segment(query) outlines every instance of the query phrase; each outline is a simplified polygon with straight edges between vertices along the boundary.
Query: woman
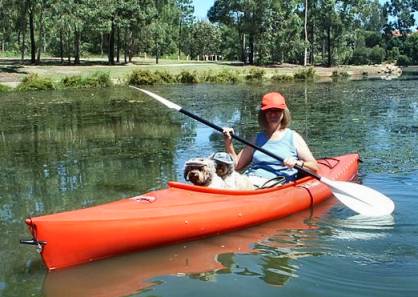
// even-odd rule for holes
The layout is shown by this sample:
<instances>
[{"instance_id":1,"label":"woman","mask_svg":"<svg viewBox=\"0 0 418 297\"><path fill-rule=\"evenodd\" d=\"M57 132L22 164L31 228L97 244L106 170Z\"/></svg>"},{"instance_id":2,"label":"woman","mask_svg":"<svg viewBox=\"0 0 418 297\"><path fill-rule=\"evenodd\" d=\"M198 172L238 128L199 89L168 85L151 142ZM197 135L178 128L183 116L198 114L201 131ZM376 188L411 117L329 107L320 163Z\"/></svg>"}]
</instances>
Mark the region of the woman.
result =
<instances>
[{"instance_id":1,"label":"woman","mask_svg":"<svg viewBox=\"0 0 418 297\"><path fill-rule=\"evenodd\" d=\"M279 176L284 177L286 182L294 181L297 177L297 171L294 167L296 164L315 172L319 169L318 164L303 138L296 132L288 128L291 118L284 98L280 93L272 92L263 96L258 119L261 127L263 131L257 133L255 137L252 141L256 146L261 147L283 158L283 163L256 150L251 147L247 146L237 155L232 143L231 131L233 134L233 129L229 128L224 128L224 139L226 151L231 155L235 162L236 170L240 170L249 166L245 173L249 175L255 186L261 187L267 181Z\"/></svg>"}]
</instances>

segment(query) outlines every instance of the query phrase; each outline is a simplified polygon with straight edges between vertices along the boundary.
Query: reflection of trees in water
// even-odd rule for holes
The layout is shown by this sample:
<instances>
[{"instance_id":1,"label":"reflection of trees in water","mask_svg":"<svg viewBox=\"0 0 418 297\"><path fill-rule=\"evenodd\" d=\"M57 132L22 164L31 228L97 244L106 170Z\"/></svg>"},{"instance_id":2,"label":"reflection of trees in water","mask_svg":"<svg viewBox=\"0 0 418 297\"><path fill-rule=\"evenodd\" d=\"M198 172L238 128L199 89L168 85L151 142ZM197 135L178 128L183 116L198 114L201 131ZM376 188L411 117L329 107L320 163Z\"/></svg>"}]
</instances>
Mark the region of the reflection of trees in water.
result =
<instances>
[{"instance_id":1,"label":"reflection of trees in water","mask_svg":"<svg viewBox=\"0 0 418 297\"><path fill-rule=\"evenodd\" d=\"M193 279L198 279L204 281L212 281L216 279L217 275L227 274L231 274L231 273L245 277L247 276L252 277L258 277L270 285L281 286L293 276L295 268L291 266L289 262L290 258L285 256L277 257L273 255L247 254L241 255L233 253L225 253L217 256L217 261L225 267L218 270L192 274L188 276ZM245 264L248 261L243 261L239 258L249 258L248 257L259 259L249 261L251 268ZM261 264L259 265L254 265L254 262Z\"/></svg>"},{"instance_id":2,"label":"reflection of trees in water","mask_svg":"<svg viewBox=\"0 0 418 297\"><path fill-rule=\"evenodd\" d=\"M4 167L8 169L8 174L3 176L0 187L7 187L2 200L2 205L10 204L15 213L14 217L22 218L27 215L55 211L99 202L159 186L171 177L175 170L172 162L176 137L179 132L179 126L152 105L135 100L116 88L116 91L99 92L100 96L90 97L92 91L55 92L34 94L22 93L22 97L0 105L0 158ZM14 204L17 195L20 207ZM22 201L25 207L21 209Z\"/></svg>"},{"instance_id":3,"label":"reflection of trees in water","mask_svg":"<svg viewBox=\"0 0 418 297\"><path fill-rule=\"evenodd\" d=\"M173 162L176 141L180 131L179 123L174 121L157 105L146 102L122 89L110 89L95 91L46 92L10 94L10 100L3 100L0 106L0 160L2 167L0 174L0 233L5 235L0 244L0 250L8 253L2 257L5 270L0 273L0 279L8 279L7 283L13 292L18 292L19 281L10 279L17 277L21 280L25 277L14 272L10 267L25 267L24 262L33 257L38 258L33 249L22 248L11 257L10 252L16 248L16 236L28 237L23 221L29 216L79 208L141 193L154 188L161 188L176 174Z\"/></svg>"},{"instance_id":4,"label":"reflection of trees in water","mask_svg":"<svg viewBox=\"0 0 418 297\"><path fill-rule=\"evenodd\" d=\"M208 102L204 102L194 108L202 115L220 125L233 127L238 134L245 139L251 139L258 130L257 115L261 97L264 93L272 91L280 91L286 96L288 105L292 113L292 122L291 127L304 136L316 157L332 156L352 152L360 152L363 157L376 160L377 164L372 169L380 171L406 170L408 160L418 159L415 136L418 127L412 119L418 118L416 113L417 107L416 90L406 81L345 81L338 83L284 83L275 85L223 86L218 90L208 95ZM223 150L222 136L215 132L211 135L211 141L217 150ZM394 151L401 151L393 158L390 154ZM237 143L237 149L243 146ZM394 162L385 162L389 158ZM376 158L382 159L380 163Z\"/></svg>"}]
</instances>

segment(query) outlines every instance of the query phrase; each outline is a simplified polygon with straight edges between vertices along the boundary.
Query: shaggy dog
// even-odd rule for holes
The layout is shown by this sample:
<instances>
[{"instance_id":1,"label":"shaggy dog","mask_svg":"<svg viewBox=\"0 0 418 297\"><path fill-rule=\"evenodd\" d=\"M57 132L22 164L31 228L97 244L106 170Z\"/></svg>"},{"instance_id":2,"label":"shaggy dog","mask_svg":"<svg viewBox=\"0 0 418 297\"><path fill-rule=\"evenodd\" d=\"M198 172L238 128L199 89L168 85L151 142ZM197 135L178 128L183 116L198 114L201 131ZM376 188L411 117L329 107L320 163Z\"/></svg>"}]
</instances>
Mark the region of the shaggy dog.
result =
<instances>
[{"instance_id":1,"label":"shaggy dog","mask_svg":"<svg viewBox=\"0 0 418 297\"><path fill-rule=\"evenodd\" d=\"M184 177L186 181L189 181L195 185L208 187L215 188L226 188L225 182L216 174L215 170L214 161L210 159L206 158L194 158L189 160L185 163L184 172Z\"/></svg>"},{"instance_id":2,"label":"shaggy dog","mask_svg":"<svg viewBox=\"0 0 418 297\"><path fill-rule=\"evenodd\" d=\"M248 176L238 173L235 169L234 162L231 156L224 152L218 152L209 157L214 161L216 170L216 174L224 180L227 189L244 190L251 190L255 189L254 185L253 185Z\"/></svg>"}]
</instances>

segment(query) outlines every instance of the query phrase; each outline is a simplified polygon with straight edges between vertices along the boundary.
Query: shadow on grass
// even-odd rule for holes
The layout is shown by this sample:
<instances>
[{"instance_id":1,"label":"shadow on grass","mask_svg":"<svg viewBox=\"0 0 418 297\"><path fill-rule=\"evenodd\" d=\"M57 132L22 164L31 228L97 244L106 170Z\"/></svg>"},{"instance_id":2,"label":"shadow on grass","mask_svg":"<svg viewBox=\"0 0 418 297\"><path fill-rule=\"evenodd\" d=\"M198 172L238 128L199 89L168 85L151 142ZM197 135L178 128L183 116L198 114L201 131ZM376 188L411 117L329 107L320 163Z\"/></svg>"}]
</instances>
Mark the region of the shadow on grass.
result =
<instances>
[{"instance_id":1,"label":"shadow on grass","mask_svg":"<svg viewBox=\"0 0 418 297\"><path fill-rule=\"evenodd\" d=\"M23 74L27 74L27 72L23 71L19 71L24 67L20 66L12 65L13 66L8 65L10 66L0 66L0 73L4 73Z\"/></svg>"}]
</instances>

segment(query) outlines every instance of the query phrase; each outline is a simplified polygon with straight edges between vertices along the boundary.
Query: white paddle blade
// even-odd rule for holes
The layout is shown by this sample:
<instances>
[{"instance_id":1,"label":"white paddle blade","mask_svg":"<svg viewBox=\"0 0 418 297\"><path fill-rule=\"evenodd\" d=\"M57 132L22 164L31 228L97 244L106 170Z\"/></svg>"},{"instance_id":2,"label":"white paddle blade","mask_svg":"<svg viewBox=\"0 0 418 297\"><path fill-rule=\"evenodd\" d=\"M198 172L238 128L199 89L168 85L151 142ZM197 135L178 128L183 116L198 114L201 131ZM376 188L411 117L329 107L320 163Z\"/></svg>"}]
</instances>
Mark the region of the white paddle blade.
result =
<instances>
[{"instance_id":1,"label":"white paddle blade","mask_svg":"<svg viewBox=\"0 0 418 297\"><path fill-rule=\"evenodd\" d=\"M335 197L349 208L358 213L367 216L382 216L391 214L394 210L395 206L392 200L381 193L368 187L355 183L331 180L321 176L321 182L322 182L331 188Z\"/></svg>"},{"instance_id":2,"label":"white paddle blade","mask_svg":"<svg viewBox=\"0 0 418 297\"><path fill-rule=\"evenodd\" d=\"M137 90L142 92L151 97L155 99L166 106L171 109L176 109L174 110L179 111L181 108L182 107L178 105L156 94L151 92L137 87L132 86L128 86L130 87Z\"/></svg>"}]
</instances>

